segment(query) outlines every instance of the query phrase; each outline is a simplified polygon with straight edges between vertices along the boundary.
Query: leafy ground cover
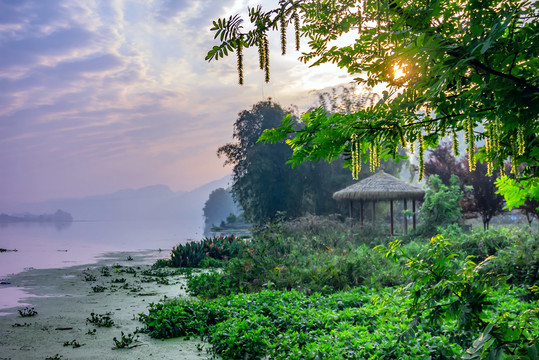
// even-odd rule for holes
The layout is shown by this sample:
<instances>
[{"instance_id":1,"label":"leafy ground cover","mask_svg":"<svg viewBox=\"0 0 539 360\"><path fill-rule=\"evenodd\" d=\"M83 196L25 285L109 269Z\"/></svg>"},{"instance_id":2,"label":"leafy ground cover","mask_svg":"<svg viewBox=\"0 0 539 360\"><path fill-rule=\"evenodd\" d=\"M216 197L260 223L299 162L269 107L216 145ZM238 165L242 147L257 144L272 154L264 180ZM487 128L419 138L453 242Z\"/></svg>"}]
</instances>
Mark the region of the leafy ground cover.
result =
<instances>
[{"instance_id":1,"label":"leafy ground cover","mask_svg":"<svg viewBox=\"0 0 539 360\"><path fill-rule=\"evenodd\" d=\"M163 303L151 304L148 313L140 315L152 337L163 338L182 336L200 336L211 344L210 353L226 359L246 358L251 359L269 358L274 359L421 359L426 358L459 359L481 334L479 330L458 330L457 321L447 321L442 326L434 327L422 323L413 325L413 337L409 330L414 320L406 316L407 310L414 301L403 294L398 294L389 289L378 290L362 287L327 295L317 294L307 295L298 291L278 291L268 290L251 294L242 294L206 301L173 300ZM519 314L533 311L532 304L516 300L523 290L514 290L508 291L498 291L490 295L497 300L497 308L508 310L512 325L518 324ZM494 311L488 315L492 318L499 318L500 314ZM529 326L539 326L536 318Z\"/></svg>"},{"instance_id":2,"label":"leafy ground cover","mask_svg":"<svg viewBox=\"0 0 539 360\"><path fill-rule=\"evenodd\" d=\"M222 270L188 276L190 293L208 300L176 299L150 305L147 314L139 314L147 330L154 337L200 336L211 344L209 352L224 359L250 358L289 359L446 359L475 358L502 359L506 358L535 359L539 351L539 318L537 269L539 262L538 235L525 230L500 228L463 234L457 226L443 229L444 236L403 243L371 234L367 237L347 227L334 225L331 220L315 221L311 218L289 223L274 224L257 233L252 240L243 244L236 257L227 262Z\"/></svg>"}]
</instances>

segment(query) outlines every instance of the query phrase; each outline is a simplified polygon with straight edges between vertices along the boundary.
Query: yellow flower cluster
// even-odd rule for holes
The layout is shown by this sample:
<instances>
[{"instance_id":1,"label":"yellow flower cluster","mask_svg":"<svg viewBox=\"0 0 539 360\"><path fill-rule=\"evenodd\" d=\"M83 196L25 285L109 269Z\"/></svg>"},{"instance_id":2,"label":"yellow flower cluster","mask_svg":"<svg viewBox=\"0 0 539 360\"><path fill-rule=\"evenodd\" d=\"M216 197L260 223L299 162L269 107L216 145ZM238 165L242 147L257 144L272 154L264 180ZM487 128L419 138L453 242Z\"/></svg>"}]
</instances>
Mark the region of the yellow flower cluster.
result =
<instances>
[{"instance_id":1,"label":"yellow flower cluster","mask_svg":"<svg viewBox=\"0 0 539 360\"><path fill-rule=\"evenodd\" d=\"M454 156L457 157L460 155L459 148L459 142L457 133L455 129L453 129L452 132L452 148Z\"/></svg>"},{"instance_id":2,"label":"yellow flower cluster","mask_svg":"<svg viewBox=\"0 0 539 360\"><path fill-rule=\"evenodd\" d=\"M475 147L474 126L474 122L472 118L469 118L467 122L466 135L467 149L469 169L470 172L475 170L476 168Z\"/></svg>"},{"instance_id":3,"label":"yellow flower cluster","mask_svg":"<svg viewBox=\"0 0 539 360\"><path fill-rule=\"evenodd\" d=\"M370 164L370 172L375 172L376 167L380 167L380 145L374 143L369 146L370 154L370 160L369 158Z\"/></svg>"},{"instance_id":4,"label":"yellow flower cluster","mask_svg":"<svg viewBox=\"0 0 539 360\"><path fill-rule=\"evenodd\" d=\"M260 70L264 70L265 74L265 83L269 83L270 78L269 67L269 46L268 42L267 35L264 35L259 39L258 44L259 66Z\"/></svg>"},{"instance_id":5,"label":"yellow flower cluster","mask_svg":"<svg viewBox=\"0 0 539 360\"><path fill-rule=\"evenodd\" d=\"M361 159L360 146L359 141L356 134L355 134L353 135L352 136L351 154L352 168L352 175L354 180L358 180L358 176L361 170Z\"/></svg>"},{"instance_id":6,"label":"yellow flower cluster","mask_svg":"<svg viewBox=\"0 0 539 360\"><path fill-rule=\"evenodd\" d=\"M487 135L485 139L485 151L486 155L487 171L487 176L491 176L493 173L493 158L494 152L493 147L493 143L495 143L495 138L494 134L495 132L493 126L489 126L487 129Z\"/></svg>"},{"instance_id":7,"label":"yellow flower cluster","mask_svg":"<svg viewBox=\"0 0 539 360\"><path fill-rule=\"evenodd\" d=\"M281 44L282 55L285 55L286 53L286 34L287 26L285 16L285 14L283 13L280 18Z\"/></svg>"},{"instance_id":8,"label":"yellow flower cluster","mask_svg":"<svg viewBox=\"0 0 539 360\"><path fill-rule=\"evenodd\" d=\"M418 181L422 181L424 174L424 139L422 134L418 134L418 144L419 142L418 156L419 168Z\"/></svg>"}]
</instances>

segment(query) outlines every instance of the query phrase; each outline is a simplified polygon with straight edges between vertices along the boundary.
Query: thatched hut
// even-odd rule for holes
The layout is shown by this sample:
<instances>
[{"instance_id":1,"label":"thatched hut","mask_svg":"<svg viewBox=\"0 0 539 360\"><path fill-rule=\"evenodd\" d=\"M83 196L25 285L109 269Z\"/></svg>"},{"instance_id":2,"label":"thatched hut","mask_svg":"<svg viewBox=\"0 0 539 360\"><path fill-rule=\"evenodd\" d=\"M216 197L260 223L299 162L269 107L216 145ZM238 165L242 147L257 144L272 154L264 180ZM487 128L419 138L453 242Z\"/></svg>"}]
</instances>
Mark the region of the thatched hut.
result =
<instances>
[{"instance_id":1,"label":"thatched hut","mask_svg":"<svg viewBox=\"0 0 539 360\"><path fill-rule=\"evenodd\" d=\"M424 197L425 193L421 188L414 186L380 170L379 172L352 185L333 194L333 198L337 200L349 200L350 216L352 218L352 211L353 201L359 201L360 207L360 224L363 225L363 201L372 201L373 225L375 220L376 201L390 201L391 235L394 233L393 229L394 225L393 220L393 203L396 199L404 201L404 209L407 210L407 200L412 200L413 222L414 230L416 226L416 201L422 201ZM407 233L408 221L404 216L404 225L405 233Z\"/></svg>"}]
</instances>

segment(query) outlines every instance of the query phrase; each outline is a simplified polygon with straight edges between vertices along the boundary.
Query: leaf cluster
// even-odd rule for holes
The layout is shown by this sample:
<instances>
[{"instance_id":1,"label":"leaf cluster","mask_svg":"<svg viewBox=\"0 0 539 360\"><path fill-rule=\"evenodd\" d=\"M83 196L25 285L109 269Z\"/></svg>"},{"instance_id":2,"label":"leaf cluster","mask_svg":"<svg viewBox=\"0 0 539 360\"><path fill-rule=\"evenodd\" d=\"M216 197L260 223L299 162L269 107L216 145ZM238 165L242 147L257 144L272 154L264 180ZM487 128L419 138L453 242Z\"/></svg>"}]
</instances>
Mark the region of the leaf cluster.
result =
<instances>
[{"instance_id":1,"label":"leaf cluster","mask_svg":"<svg viewBox=\"0 0 539 360\"><path fill-rule=\"evenodd\" d=\"M292 161L298 163L308 160L331 159L351 152L353 139L360 139L362 159L367 159L370 144L380 147L382 156L396 156L398 145L411 148L415 142L421 153L424 148L435 147L441 138L463 131L467 133L466 142L471 163L475 164L475 142L486 139L486 145L478 149L491 168L500 167L503 171L504 163L509 158L513 164L514 177L535 176L539 160L539 83L538 63L539 45L539 18L536 4L527 0L430 0L410 1L396 0L338 1L282 0L275 9L264 12L259 8L249 13L252 31L240 34L236 31L237 17L218 21L213 27L223 46L259 46L258 39L277 27L282 21L286 23L297 13L301 21L300 34L307 39L308 48L299 59L314 66L333 62L356 77L357 82L371 87L382 84L387 86L387 91L379 102L371 107L351 113L327 114L320 110L304 114L305 127L293 130L287 122L274 130L268 130L262 139L271 142L287 139L294 150ZM208 52L208 59L213 59L218 52L219 45ZM396 77L396 68L403 70L404 76ZM519 164L524 164L523 175L517 171ZM246 38L245 44L237 41Z\"/></svg>"}]
</instances>

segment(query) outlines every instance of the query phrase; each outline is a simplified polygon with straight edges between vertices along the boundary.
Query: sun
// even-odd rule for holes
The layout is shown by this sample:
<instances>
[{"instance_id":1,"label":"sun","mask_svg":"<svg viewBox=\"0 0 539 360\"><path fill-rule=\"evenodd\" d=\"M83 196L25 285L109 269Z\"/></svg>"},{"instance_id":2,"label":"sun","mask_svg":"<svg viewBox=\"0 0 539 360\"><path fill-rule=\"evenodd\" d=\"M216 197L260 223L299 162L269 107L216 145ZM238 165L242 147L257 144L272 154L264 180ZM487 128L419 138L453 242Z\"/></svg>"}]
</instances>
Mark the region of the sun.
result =
<instances>
[{"instance_id":1,"label":"sun","mask_svg":"<svg viewBox=\"0 0 539 360\"><path fill-rule=\"evenodd\" d=\"M396 80L397 80L405 76L406 74L405 70L406 66L407 65L398 64L394 64L393 67L393 79Z\"/></svg>"}]
</instances>

